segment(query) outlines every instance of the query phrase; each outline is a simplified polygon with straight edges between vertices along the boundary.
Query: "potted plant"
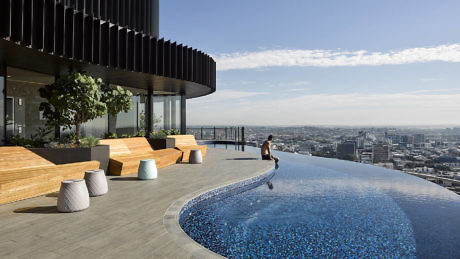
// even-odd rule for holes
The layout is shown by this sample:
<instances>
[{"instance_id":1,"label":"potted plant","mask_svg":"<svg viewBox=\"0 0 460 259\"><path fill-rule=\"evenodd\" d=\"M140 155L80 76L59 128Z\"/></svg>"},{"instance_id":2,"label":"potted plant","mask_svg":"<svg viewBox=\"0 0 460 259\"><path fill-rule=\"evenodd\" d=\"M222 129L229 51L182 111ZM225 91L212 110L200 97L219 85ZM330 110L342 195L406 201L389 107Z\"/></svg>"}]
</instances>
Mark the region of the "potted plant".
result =
<instances>
[{"instance_id":1,"label":"potted plant","mask_svg":"<svg viewBox=\"0 0 460 259\"><path fill-rule=\"evenodd\" d=\"M154 150L160 149L171 148L175 147L174 139L168 139L167 136L170 135L178 135L179 131L175 129L168 130L164 130L164 129L159 131L153 132L149 134L148 140L150 144Z\"/></svg>"},{"instance_id":2,"label":"potted plant","mask_svg":"<svg viewBox=\"0 0 460 259\"><path fill-rule=\"evenodd\" d=\"M70 134L68 138L61 138L61 143L57 142L50 142L46 148L32 148L31 150L57 164L94 160L99 160L101 164L101 168L107 171L109 156L109 146L103 145L98 145L99 140L91 136L81 139L81 125L86 122L105 115L108 113L113 116L122 111L128 111L132 108L131 98L133 93L118 86L113 88L103 85L101 78L96 79L83 73L73 73L61 77L52 84L39 89L40 96L48 101L42 102L39 108L43 112L43 116L47 121L47 126L68 129L75 127L75 135Z\"/></svg>"},{"instance_id":3,"label":"potted plant","mask_svg":"<svg viewBox=\"0 0 460 259\"><path fill-rule=\"evenodd\" d=\"M132 99L131 101L132 93L128 90L121 88L123 87L117 86L111 87L105 84L102 88L103 94L103 98L102 96L103 101L107 106L107 112L110 116L109 117L109 134L114 134L116 135L115 131L115 127L117 118L117 114L121 112L127 112L132 109Z\"/></svg>"},{"instance_id":4,"label":"potted plant","mask_svg":"<svg viewBox=\"0 0 460 259\"><path fill-rule=\"evenodd\" d=\"M70 143L60 144L57 142L51 142L45 147L28 148L33 152L56 164L64 164L78 162L89 161L96 160L100 162L100 168L107 172L108 168L109 158L110 153L108 145L99 145L99 139L91 136L80 139L80 144Z\"/></svg>"}]
</instances>

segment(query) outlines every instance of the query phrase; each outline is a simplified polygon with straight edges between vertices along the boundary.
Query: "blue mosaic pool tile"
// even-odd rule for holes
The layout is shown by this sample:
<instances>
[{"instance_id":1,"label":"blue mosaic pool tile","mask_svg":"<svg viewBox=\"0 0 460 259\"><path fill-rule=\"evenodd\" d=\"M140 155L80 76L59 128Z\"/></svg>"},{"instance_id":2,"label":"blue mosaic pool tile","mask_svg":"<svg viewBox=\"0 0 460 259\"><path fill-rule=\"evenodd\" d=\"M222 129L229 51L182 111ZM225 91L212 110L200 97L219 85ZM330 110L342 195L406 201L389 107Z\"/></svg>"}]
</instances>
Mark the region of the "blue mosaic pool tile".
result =
<instances>
[{"instance_id":1,"label":"blue mosaic pool tile","mask_svg":"<svg viewBox=\"0 0 460 259\"><path fill-rule=\"evenodd\" d=\"M230 258L315 258L319 257L334 258L410 258L421 257L454 258L460 257L458 246L460 239L457 231L460 227L458 217L460 210L460 199L448 191L426 181L394 171L353 163L287 154L280 154L282 163L276 173L216 190L194 199L183 208L180 215L180 223L185 232L194 240L210 250ZM441 217L444 221L435 221Z\"/></svg>"}]
</instances>

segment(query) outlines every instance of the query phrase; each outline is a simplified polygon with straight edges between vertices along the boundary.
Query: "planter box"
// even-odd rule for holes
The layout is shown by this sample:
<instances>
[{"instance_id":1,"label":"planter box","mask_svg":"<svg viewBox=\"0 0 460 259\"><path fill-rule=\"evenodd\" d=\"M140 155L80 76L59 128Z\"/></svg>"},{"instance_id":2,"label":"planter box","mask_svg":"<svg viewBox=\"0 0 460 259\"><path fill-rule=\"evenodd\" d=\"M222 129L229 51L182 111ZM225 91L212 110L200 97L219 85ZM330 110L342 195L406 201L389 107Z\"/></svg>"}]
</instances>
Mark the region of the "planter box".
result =
<instances>
[{"instance_id":1,"label":"planter box","mask_svg":"<svg viewBox=\"0 0 460 259\"><path fill-rule=\"evenodd\" d=\"M175 143L174 139L159 139L147 138L148 141L151 146L154 150L170 148L174 148L175 147Z\"/></svg>"},{"instance_id":2,"label":"planter box","mask_svg":"<svg viewBox=\"0 0 460 259\"><path fill-rule=\"evenodd\" d=\"M110 151L108 145L97 145L99 146L88 148L30 148L29 150L46 159L56 164L63 164L96 160L100 162L100 169L103 169L107 174L109 159Z\"/></svg>"}]
</instances>

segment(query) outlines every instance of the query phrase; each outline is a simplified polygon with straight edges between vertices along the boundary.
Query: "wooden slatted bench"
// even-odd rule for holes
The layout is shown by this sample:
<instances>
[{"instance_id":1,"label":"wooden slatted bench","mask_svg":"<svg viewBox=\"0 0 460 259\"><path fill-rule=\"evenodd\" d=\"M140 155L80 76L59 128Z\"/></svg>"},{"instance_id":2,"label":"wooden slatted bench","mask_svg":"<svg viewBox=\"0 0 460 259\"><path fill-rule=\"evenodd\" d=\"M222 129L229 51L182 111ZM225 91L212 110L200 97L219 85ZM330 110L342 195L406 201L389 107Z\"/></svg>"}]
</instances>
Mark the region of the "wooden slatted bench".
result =
<instances>
[{"instance_id":1,"label":"wooden slatted bench","mask_svg":"<svg viewBox=\"0 0 460 259\"><path fill-rule=\"evenodd\" d=\"M86 170L99 169L99 161L94 161L82 162L59 165L56 165L49 161L22 147L0 147L0 204L6 203L38 196L57 191L59 190L61 181L68 179L83 179Z\"/></svg>"},{"instance_id":2,"label":"wooden slatted bench","mask_svg":"<svg viewBox=\"0 0 460 259\"><path fill-rule=\"evenodd\" d=\"M110 150L109 173L113 175L118 175L118 176L135 173L137 172L140 160L147 159L154 159L158 168L162 168L174 164L178 162L181 156L181 152L175 149L171 148L159 150L153 150L145 137L137 137L135 138L109 139L100 140L100 144L106 145L110 145Z\"/></svg>"},{"instance_id":3,"label":"wooden slatted bench","mask_svg":"<svg viewBox=\"0 0 460 259\"><path fill-rule=\"evenodd\" d=\"M206 157L207 145L198 145L194 136L195 135L171 135L166 138L174 139L175 143L175 148L181 151L182 152L182 156L181 161L183 162L187 162L189 161L190 153L192 149L200 149L202 153L202 157Z\"/></svg>"}]
</instances>

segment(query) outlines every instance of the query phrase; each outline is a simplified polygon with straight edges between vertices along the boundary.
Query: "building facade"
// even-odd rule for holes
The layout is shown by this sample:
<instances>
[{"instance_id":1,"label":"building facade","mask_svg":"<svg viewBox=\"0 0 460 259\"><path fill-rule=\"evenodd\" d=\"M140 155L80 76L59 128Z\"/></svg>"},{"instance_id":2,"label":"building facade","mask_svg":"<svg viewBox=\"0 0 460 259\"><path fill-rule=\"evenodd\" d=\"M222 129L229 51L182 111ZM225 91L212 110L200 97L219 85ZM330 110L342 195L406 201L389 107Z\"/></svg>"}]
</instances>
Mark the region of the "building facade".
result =
<instances>
[{"instance_id":1,"label":"building facade","mask_svg":"<svg viewBox=\"0 0 460 259\"><path fill-rule=\"evenodd\" d=\"M337 144L337 158L342 159L350 160L358 158L357 157L356 141L347 141L346 142Z\"/></svg>"},{"instance_id":2,"label":"building facade","mask_svg":"<svg viewBox=\"0 0 460 259\"><path fill-rule=\"evenodd\" d=\"M374 144L372 147L372 159L373 163L386 162L388 162L390 159L391 158L390 147L389 145L381 144Z\"/></svg>"},{"instance_id":3,"label":"building facade","mask_svg":"<svg viewBox=\"0 0 460 259\"><path fill-rule=\"evenodd\" d=\"M43 99L39 97L38 89L54 82L57 77L75 71L83 71L95 77L101 77L106 84L121 86L133 92L133 109L126 113L120 113L117 117L107 116L86 123L82 129L82 134L100 137L109 132L120 134L130 134L140 131L150 132L162 129L179 129L184 132L186 125L186 99L212 94L216 89L216 63L209 55L185 45L160 38L159 33L159 0L1 0L0 5L0 144L4 144L7 139L13 136L28 138L44 126L45 122L38 108Z\"/></svg>"}]
</instances>

